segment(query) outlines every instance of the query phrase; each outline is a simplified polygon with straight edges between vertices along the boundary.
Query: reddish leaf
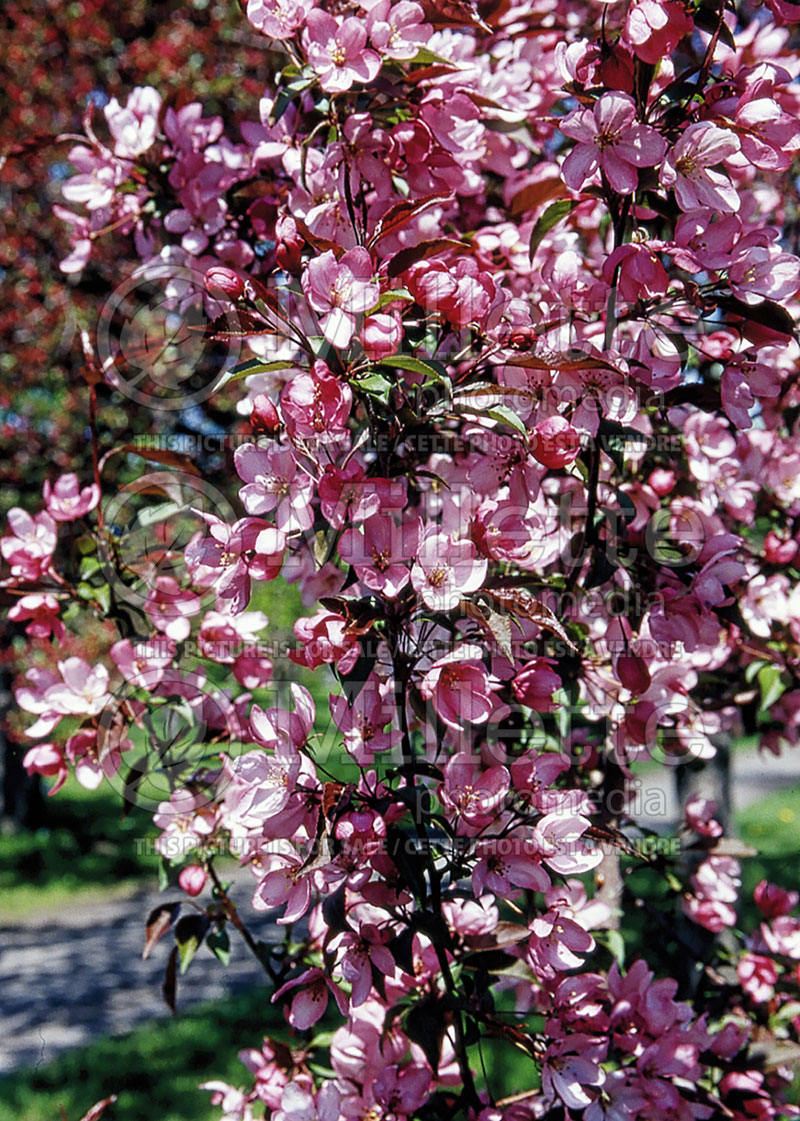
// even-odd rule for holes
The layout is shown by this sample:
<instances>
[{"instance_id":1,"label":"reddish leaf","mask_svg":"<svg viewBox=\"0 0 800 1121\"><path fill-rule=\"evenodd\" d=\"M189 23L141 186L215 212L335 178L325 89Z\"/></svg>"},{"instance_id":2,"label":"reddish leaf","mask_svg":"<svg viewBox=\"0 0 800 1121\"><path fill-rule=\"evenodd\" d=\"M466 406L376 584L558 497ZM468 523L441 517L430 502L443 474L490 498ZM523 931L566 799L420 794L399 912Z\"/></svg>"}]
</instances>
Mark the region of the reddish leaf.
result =
<instances>
[{"instance_id":1,"label":"reddish leaf","mask_svg":"<svg viewBox=\"0 0 800 1121\"><path fill-rule=\"evenodd\" d=\"M89 1110L81 1119L81 1121L94 1121L102 1115L108 1107L117 1101L117 1095L113 1095L98 1102L93 1106Z\"/></svg>"},{"instance_id":2,"label":"reddish leaf","mask_svg":"<svg viewBox=\"0 0 800 1121\"><path fill-rule=\"evenodd\" d=\"M125 444L114 447L104 454L98 466L101 473L110 457L119 454L134 454L146 460L180 468L183 471L198 477L201 473L190 457L182 453L171 451L167 449L152 448L135 444Z\"/></svg>"},{"instance_id":3,"label":"reddish leaf","mask_svg":"<svg viewBox=\"0 0 800 1121\"><path fill-rule=\"evenodd\" d=\"M147 959L155 945L168 931L177 917L181 907L180 901L171 903L165 903L158 906L151 912L147 919L146 928L145 944L142 953L142 958Z\"/></svg>"},{"instance_id":4,"label":"reddish leaf","mask_svg":"<svg viewBox=\"0 0 800 1121\"><path fill-rule=\"evenodd\" d=\"M418 261L427 259L437 253L445 251L462 254L471 252L469 246L455 239L442 237L422 242L417 245L402 250L393 256L388 263L387 273L390 278L395 278Z\"/></svg>"},{"instance_id":5,"label":"reddish leaf","mask_svg":"<svg viewBox=\"0 0 800 1121\"><path fill-rule=\"evenodd\" d=\"M484 588L481 592L504 606L510 613L529 620L541 627L554 633L564 641L570 649L577 652L577 648L569 637L565 629L550 609L526 590L521 588Z\"/></svg>"},{"instance_id":6,"label":"reddish leaf","mask_svg":"<svg viewBox=\"0 0 800 1121\"><path fill-rule=\"evenodd\" d=\"M328 239L315 235L301 219L293 214L293 219L295 223L297 230L307 243L318 252L332 251L336 255L337 259L344 253L343 247Z\"/></svg>"},{"instance_id":7,"label":"reddish leaf","mask_svg":"<svg viewBox=\"0 0 800 1121\"><path fill-rule=\"evenodd\" d=\"M370 249L376 245L381 239L394 233L405 226L416 215L431 206L451 201L452 195L431 194L420 199L414 200L404 200L392 205L378 222L369 244Z\"/></svg>"},{"instance_id":8,"label":"reddish leaf","mask_svg":"<svg viewBox=\"0 0 800 1121\"><path fill-rule=\"evenodd\" d=\"M218 316L204 327L197 330L203 330L206 338L212 341L226 341L232 338L243 338L261 335L270 335L278 333L276 329L254 314L237 310L235 314L231 313L224 313Z\"/></svg>"},{"instance_id":9,"label":"reddish leaf","mask_svg":"<svg viewBox=\"0 0 800 1121\"><path fill-rule=\"evenodd\" d=\"M562 196L563 190L563 184L560 179L552 178L546 178L536 182L529 184L516 193L511 200L510 207L512 216L519 217L545 203Z\"/></svg>"},{"instance_id":10,"label":"reddish leaf","mask_svg":"<svg viewBox=\"0 0 800 1121\"><path fill-rule=\"evenodd\" d=\"M179 958L178 946L174 946L172 950L166 966L162 988L162 994L165 1001L173 1014L176 1014L176 1002L177 970Z\"/></svg>"}]
</instances>

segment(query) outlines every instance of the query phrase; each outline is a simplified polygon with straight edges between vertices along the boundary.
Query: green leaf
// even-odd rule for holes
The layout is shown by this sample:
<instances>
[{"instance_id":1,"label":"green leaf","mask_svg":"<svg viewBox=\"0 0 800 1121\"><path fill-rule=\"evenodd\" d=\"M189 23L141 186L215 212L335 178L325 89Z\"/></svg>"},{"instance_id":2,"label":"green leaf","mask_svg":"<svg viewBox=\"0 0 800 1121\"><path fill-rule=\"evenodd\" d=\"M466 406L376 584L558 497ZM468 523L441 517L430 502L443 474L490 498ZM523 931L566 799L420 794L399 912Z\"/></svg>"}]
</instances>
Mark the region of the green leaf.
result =
<instances>
[{"instance_id":1,"label":"green leaf","mask_svg":"<svg viewBox=\"0 0 800 1121\"><path fill-rule=\"evenodd\" d=\"M183 975L187 970L205 935L210 923L208 916L204 914L195 914L185 916L179 919L175 927L175 937L180 959L180 974Z\"/></svg>"},{"instance_id":2,"label":"green leaf","mask_svg":"<svg viewBox=\"0 0 800 1121\"><path fill-rule=\"evenodd\" d=\"M447 376L446 369L439 363L432 360L423 360L413 356L401 355L395 355L378 361L377 365L389 368L400 369L420 374L438 381Z\"/></svg>"},{"instance_id":3,"label":"green leaf","mask_svg":"<svg viewBox=\"0 0 800 1121\"><path fill-rule=\"evenodd\" d=\"M251 359L234 367L226 383L238 380L251 376L288 369L295 368L295 364L282 360L265 362L259 359Z\"/></svg>"},{"instance_id":4,"label":"green leaf","mask_svg":"<svg viewBox=\"0 0 800 1121\"><path fill-rule=\"evenodd\" d=\"M412 64L428 65L437 64L442 64L454 69L454 65L452 61L447 59L424 47L420 47L414 58L410 60Z\"/></svg>"},{"instance_id":5,"label":"green leaf","mask_svg":"<svg viewBox=\"0 0 800 1121\"><path fill-rule=\"evenodd\" d=\"M270 124L273 125L277 123L293 100L312 85L315 79L302 77L294 80L280 90L274 104L270 118Z\"/></svg>"},{"instance_id":6,"label":"green leaf","mask_svg":"<svg viewBox=\"0 0 800 1121\"><path fill-rule=\"evenodd\" d=\"M536 250L546 234L573 210L577 207L582 200L559 199L551 204L535 223L531 235L529 254L532 260Z\"/></svg>"},{"instance_id":7,"label":"green leaf","mask_svg":"<svg viewBox=\"0 0 800 1121\"><path fill-rule=\"evenodd\" d=\"M414 298L408 290L404 288L394 290L385 292L381 294L376 304L368 310L367 315L371 315L378 312L387 305L399 300L401 301L414 302Z\"/></svg>"},{"instance_id":8,"label":"green leaf","mask_svg":"<svg viewBox=\"0 0 800 1121\"><path fill-rule=\"evenodd\" d=\"M391 381L380 373L374 373L362 378L352 379L351 384L354 389L376 396L382 400L385 404L388 404L388 398L392 385Z\"/></svg>"},{"instance_id":9,"label":"green leaf","mask_svg":"<svg viewBox=\"0 0 800 1121\"><path fill-rule=\"evenodd\" d=\"M757 678L761 694L761 708L768 711L786 690L787 684L783 678L781 668L774 663L763 666L758 672Z\"/></svg>"},{"instance_id":10,"label":"green leaf","mask_svg":"<svg viewBox=\"0 0 800 1121\"><path fill-rule=\"evenodd\" d=\"M230 961L230 941L226 930L223 928L213 930L206 936L206 945L224 966L228 965Z\"/></svg>"}]
</instances>

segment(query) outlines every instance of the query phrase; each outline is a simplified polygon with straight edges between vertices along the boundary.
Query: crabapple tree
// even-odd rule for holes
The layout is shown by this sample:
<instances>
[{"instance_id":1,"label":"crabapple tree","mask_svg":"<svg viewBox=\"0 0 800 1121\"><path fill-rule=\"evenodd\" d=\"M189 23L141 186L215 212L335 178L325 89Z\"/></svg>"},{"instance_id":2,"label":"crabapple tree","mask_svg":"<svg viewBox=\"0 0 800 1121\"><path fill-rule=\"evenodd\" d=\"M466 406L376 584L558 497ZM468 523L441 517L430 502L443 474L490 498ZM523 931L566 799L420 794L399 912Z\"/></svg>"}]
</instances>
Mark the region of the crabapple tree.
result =
<instances>
[{"instance_id":1,"label":"crabapple tree","mask_svg":"<svg viewBox=\"0 0 800 1121\"><path fill-rule=\"evenodd\" d=\"M212 484L186 448L147 438L97 454L88 478L69 471L47 481L38 513L12 509L1 544L11 619L39 646L60 648L87 612L105 619L108 646L98 659L64 655L52 671L32 662L15 695L32 720L25 766L61 785L70 772L90 788L106 780L152 809L166 884L176 892L146 922L146 953L168 935L167 999L202 941L226 960L231 932L263 963L265 991L284 1011L290 1034L245 1051L241 1086L205 1082L226 1121L585 1118L590 1121L795 1117L786 1099L800 1030L798 893L765 880L740 901L746 848L725 834L713 802L693 793L672 836L658 833L634 794L637 764L700 768L728 737L749 733L774 754L796 747L800 722L800 413L795 184L800 138L800 5L638 0L419 0L248 0L247 19L269 62L262 100L234 129L189 96L168 102L144 85L86 115L62 190L72 246L61 268L79 273L102 243L131 242L141 262L110 294L83 346L86 378L161 415L231 393L248 434L230 443L227 477ZM238 892L220 876L219 853L234 852L252 875L251 908L274 913L282 943L257 942ZM275 650L265 606L283 580L298 585L304 606L289 651ZM116 455L154 466L120 491L106 481ZM161 292L162 350L137 346L156 291Z\"/></svg>"}]
</instances>

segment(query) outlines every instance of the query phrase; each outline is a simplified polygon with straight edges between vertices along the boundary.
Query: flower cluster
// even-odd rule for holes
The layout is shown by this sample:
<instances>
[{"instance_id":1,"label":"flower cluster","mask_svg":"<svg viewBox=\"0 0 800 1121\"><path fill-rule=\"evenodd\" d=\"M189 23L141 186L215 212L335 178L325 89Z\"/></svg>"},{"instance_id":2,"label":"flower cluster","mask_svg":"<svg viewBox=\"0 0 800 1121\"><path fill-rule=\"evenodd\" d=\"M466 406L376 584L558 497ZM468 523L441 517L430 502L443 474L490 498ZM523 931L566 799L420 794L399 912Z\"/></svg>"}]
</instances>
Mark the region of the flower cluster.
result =
<instances>
[{"instance_id":1,"label":"flower cluster","mask_svg":"<svg viewBox=\"0 0 800 1121\"><path fill-rule=\"evenodd\" d=\"M270 1040L244 1056L253 1088L206 1084L227 1121L447 1117L492 1121L583 1115L588 1121L779 1117L786 1072L756 1058L752 1024L773 1041L795 1041L800 1023L789 998L800 956L796 898L765 882L755 893L764 921L722 971L710 962L715 934L736 938L741 867L706 800L688 802L684 851L674 858L642 855L626 790L635 762L654 756L674 765L713 758L721 737L749 731L776 753L800 739L798 555L800 551L797 316L800 266L788 195L800 134L793 39L763 13L745 23L726 10L638 0L628 5L510 3L494 8L365 0L346 9L309 0L248 0L247 20L287 62L234 136L196 102L167 105L147 86L89 116L63 191L74 243L62 269L80 271L103 230L133 237L144 278L171 275L170 308L196 307L213 342L238 338L252 353L232 374L247 435L231 457L237 512L191 505L189 540L161 534L156 564L122 563L123 527L110 525L100 456L87 486L68 474L46 485L40 512L12 511L1 545L14 622L55 650L65 640L68 600L90 606L119 628L103 664L62 657L57 673L33 667L17 690L18 706L34 716L25 767L63 783L71 766L84 786L161 766L172 791L152 808L168 873L198 909L174 927L184 964L203 937L218 952L234 926L260 958L292 1032L292 1047ZM273 912L288 937L272 956L256 945L213 865L216 851L234 846L253 876L252 908ZM264 596L294 583L304 604L279 690ZM486 1037L526 1056L525 1082L503 1097L481 1070ZM658 881L636 935L622 923L638 872ZM101 357L97 375L119 391L123 345ZM203 290L180 286L185 272L205 278ZM151 489L174 500L161 472ZM796 14L775 1L778 22Z\"/></svg>"}]
</instances>

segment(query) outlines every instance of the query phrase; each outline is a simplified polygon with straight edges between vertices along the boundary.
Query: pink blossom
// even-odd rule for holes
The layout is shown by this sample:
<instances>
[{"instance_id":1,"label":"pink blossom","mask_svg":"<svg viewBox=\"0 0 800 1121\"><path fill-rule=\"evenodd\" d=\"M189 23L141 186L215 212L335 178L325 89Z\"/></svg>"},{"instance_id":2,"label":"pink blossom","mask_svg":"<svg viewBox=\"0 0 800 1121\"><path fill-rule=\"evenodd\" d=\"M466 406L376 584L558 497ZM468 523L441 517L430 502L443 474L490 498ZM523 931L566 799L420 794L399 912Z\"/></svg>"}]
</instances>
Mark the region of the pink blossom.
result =
<instances>
[{"instance_id":1,"label":"pink blossom","mask_svg":"<svg viewBox=\"0 0 800 1121\"><path fill-rule=\"evenodd\" d=\"M559 124L564 135L579 142L564 161L562 172L565 182L576 191L600 168L613 189L622 194L629 194L635 190L638 183L637 168L658 165L666 152L666 142L654 129L636 122L636 103L630 95L619 93L606 93L595 104L593 110L577 109Z\"/></svg>"},{"instance_id":2,"label":"pink blossom","mask_svg":"<svg viewBox=\"0 0 800 1121\"><path fill-rule=\"evenodd\" d=\"M661 2L654 0L636 0L628 9L623 35L623 42L640 58L646 63L657 64L662 57L667 56L674 50L681 38L693 30L693 23L680 0L668 0Z\"/></svg>"},{"instance_id":3,"label":"pink blossom","mask_svg":"<svg viewBox=\"0 0 800 1121\"><path fill-rule=\"evenodd\" d=\"M271 998L273 1003L285 993L299 987L301 991L294 997L288 1015L289 1023L299 1030L307 1030L323 1016L327 1007L329 993L333 994L341 1014L346 1015L348 1011L348 1003L347 998L340 988L319 968L312 968L305 971L299 976L287 982L276 991Z\"/></svg>"},{"instance_id":4,"label":"pink blossom","mask_svg":"<svg viewBox=\"0 0 800 1121\"><path fill-rule=\"evenodd\" d=\"M244 652L235 657L232 669L235 679L247 690L262 688L268 684L273 674L273 665L270 659L266 656Z\"/></svg>"},{"instance_id":5,"label":"pink blossom","mask_svg":"<svg viewBox=\"0 0 800 1121\"><path fill-rule=\"evenodd\" d=\"M22 765L29 775L38 774L47 777L56 777L56 783L48 790L48 795L52 796L60 790L67 778L69 773L64 756L60 748L52 743L40 743L26 752L22 759Z\"/></svg>"},{"instance_id":6,"label":"pink blossom","mask_svg":"<svg viewBox=\"0 0 800 1121\"><path fill-rule=\"evenodd\" d=\"M594 947L595 942L592 936L581 926L556 909L534 918L530 925L532 935L528 949L528 958L535 971L545 976L552 975L552 971L561 971L578 967L584 964L581 954L589 953Z\"/></svg>"},{"instance_id":7,"label":"pink blossom","mask_svg":"<svg viewBox=\"0 0 800 1121\"><path fill-rule=\"evenodd\" d=\"M36 580L49 568L51 559L57 540L57 529L55 521L48 512L40 512L35 518L20 508L14 507L9 510L7 517L12 536L0 537L0 552L11 568L12 575L27 580Z\"/></svg>"},{"instance_id":8,"label":"pink blossom","mask_svg":"<svg viewBox=\"0 0 800 1121\"><path fill-rule=\"evenodd\" d=\"M334 723L342 733L345 750L361 765L369 765L373 759L374 752L388 750L397 743L400 735L399 731L384 731L386 725L392 723L394 708L388 686L384 685L372 674L350 704L345 696L330 696L330 708Z\"/></svg>"},{"instance_id":9,"label":"pink blossom","mask_svg":"<svg viewBox=\"0 0 800 1121\"><path fill-rule=\"evenodd\" d=\"M271 38L278 40L288 39L302 26L314 6L313 0L247 0L247 18L255 28Z\"/></svg>"},{"instance_id":10,"label":"pink blossom","mask_svg":"<svg viewBox=\"0 0 800 1121\"><path fill-rule=\"evenodd\" d=\"M356 331L357 318L376 303L380 289L374 275L375 269L369 253L365 248L358 246L346 251L338 261L333 251L329 250L312 259L307 263L302 279L303 290L312 308L320 315L323 335L331 345L341 348L347 347Z\"/></svg>"},{"instance_id":11,"label":"pink blossom","mask_svg":"<svg viewBox=\"0 0 800 1121\"><path fill-rule=\"evenodd\" d=\"M101 663L93 667L80 657L71 657L57 663L62 680L48 687L45 694L45 700L53 709L64 715L82 715L93 716L99 714L111 699L108 691L109 677L108 671Z\"/></svg>"},{"instance_id":12,"label":"pink blossom","mask_svg":"<svg viewBox=\"0 0 800 1121\"><path fill-rule=\"evenodd\" d=\"M116 98L112 98L104 108L104 114L115 142L114 151L118 157L135 158L149 149L155 141L158 130L159 115L162 103L161 95L151 87L135 87L128 96L125 108L122 108Z\"/></svg>"},{"instance_id":13,"label":"pink blossom","mask_svg":"<svg viewBox=\"0 0 800 1121\"><path fill-rule=\"evenodd\" d=\"M539 422L531 431L529 437L530 452L537 461L550 469L560 469L575 461L580 451L581 444L579 432L562 415L556 414Z\"/></svg>"},{"instance_id":14,"label":"pink blossom","mask_svg":"<svg viewBox=\"0 0 800 1121\"><path fill-rule=\"evenodd\" d=\"M731 263L728 274L731 290L748 304L756 304L766 299L783 303L795 295L800 287L800 259L792 254L780 252L776 246L754 245L739 252Z\"/></svg>"},{"instance_id":15,"label":"pink blossom","mask_svg":"<svg viewBox=\"0 0 800 1121\"><path fill-rule=\"evenodd\" d=\"M515 696L519 702L538 712L552 712L556 706L553 700L553 695L561 686L561 678L549 667L552 660L544 658L534 658L516 675L512 682L512 687Z\"/></svg>"},{"instance_id":16,"label":"pink blossom","mask_svg":"<svg viewBox=\"0 0 800 1121\"><path fill-rule=\"evenodd\" d=\"M501 840L489 839L479 841L476 847L478 862L473 869L472 884L476 896L487 891L501 898L513 898L515 888L544 892L550 885L550 878L540 864L538 849L535 842L512 835Z\"/></svg>"},{"instance_id":17,"label":"pink blossom","mask_svg":"<svg viewBox=\"0 0 800 1121\"><path fill-rule=\"evenodd\" d=\"M768 919L788 914L796 906L800 898L800 894L795 891L787 891L766 880L761 880L754 890L754 899L761 913Z\"/></svg>"},{"instance_id":18,"label":"pink blossom","mask_svg":"<svg viewBox=\"0 0 800 1121\"><path fill-rule=\"evenodd\" d=\"M771 959L758 954L745 953L737 965L737 973L743 989L757 1003L763 1003L771 999L774 994L774 986L778 978L778 971L775 962Z\"/></svg>"},{"instance_id":19,"label":"pink blossom","mask_svg":"<svg viewBox=\"0 0 800 1121\"><path fill-rule=\"evenodd\" d=\"M259 611L246 611L234 616L213 611L205 613L198 636L198 644L203 655L220 663L233 663L243 643L254 643L257 635L268 625L267 615Z\"/></svg>"},{"instance_id":20,"label":"pink blossom","mask_svg":"<svg viewBox=\"0 0 800 1121\"><path fill-rule=\"evenodd\" d=\"M353 457L342 467L333 464L327 465L318 485L318 493L322 512L333 528L340 529L347 523L358 524L381 511L403 509L407 504L407 487L405 479L386 479L367 475L362 465Z\"/></svg>"},{"instance_id":21,"label":"pink blossom","mask_svg":"<svg viewBox=\"0 0 800 1121\"><path fill-rule=\"evenodd\" d=\"M377 361L390 355L396 354L399 350L402 337L402 324L398 315L390 312L380 312L368 316L365 320L360 333L360 339L367 357L373 361Z\"/></svg>"},{"instance_id":22,"label":"pink blossom","mask_svg":"<svg viewBox=\"0 0 800 1121\"><path fill-rule=\"evenodd\" d=\"M52 636L62 642L67 632L59 617L60 605L55 596L47 593L37 593L23 596L8 609L8 618L16 623L28 620L25 632L33 637L46 639Z\"/></svg>"},{"instance_id":23,"label":"pink blossom","mask_svg":"<svg viewBox=\"0 0 800 1121\"><path fill-rule=\"evenodd\" d=\"M193 864L183 868L179 874L178 879L179 886L191 897L195 897L201 893L207 881L207 877L205 869L201 865Z\"/></svg>"},{"instance_id":24,"label":"pink blossom","mask_svg":"<svg viewBox=\"0 0 800 1121\"><path fill-rule=\"evenodd\" d=\"M83 516L98 505L100 498L100 488L93 483L81 490L77 474L67 474L58 478L53 485L46 479L43 492L48 512L55 521L62 522L71 521Z\"/></svg>"},{"instance_id":25,"label":"pink blossom","mask_svg":"<svg viewBox=\"0 0 800 1121\"><path fill-rule=\"evenodd\" d=\"M591 827L588 819L579 814L566 812L554 812L545 815L533 829L532 842L537 846L540 859L554 871L562 875L579 874L597 866L603 857L600 848L589 848L583 839L583 834Z\"/></svg>"},{"instance_id":26,"label":"pink blossom","mask_svg":"<svg viewBox=\"0 0 800 1121\"><path fill-rule=\"evenodd\" d=\"M110 778L117 774L121 763L121 751L129 750L134 744L126 737L121 738L119 743L112 747L105 743L102 746L102 763L100 757L100 746L98 742L98 731L92 728L86 728L78 731L67 740L65 750L67 757L74 766L76 779L85 789L94 790L98 788L104 777Z\"/></svg>"},{"instance_id":27,"label":"pink blossom","mask_svg":"<svg viewBox=\"0 0 800 1121\"><path fill-rule=\"evenodd\" d=\"M495 695L500 683L491 678L481 660L481 647L462 646L435 662L423 677L419 687L420 694L424 700L431 700L435 712L448 727L457 729L486 723L497 705Z\"/></svg>"},{"instance_id":28,"label":"pink blossom","mask_svg":"<svg viewBox=\"0 0 800 1121\"><path fill-rule=\"evenodd\" d=\"M584 1087L602 1087L605 1077L599 1062L604 1056L596 1043L587 1037L576 1034L567 1039L555 1041L548 1046L542 1069L542 1088L548 1099L558 1098L569 1109L584 1110L595 1099Z\"/></svg>"},{"instance_id":29,"label":"pink blossom","mask_svg":"<svg viewBox=\"0 0 800 1121\"><path fill-rule=\"evenodd\" d=\"M464 538L454 539L447 534L434 530L426 535L419 549L411 574L412 585L428 608L435 611L448 611L453 609L462 597L480 588L486 576L487 560L477 557L474 543Z\"/></svg>"},{"instance_id":30,"label":"pink blossom","mask_svg":"<svg viewBox=\"0 0 800 1121\"><path fill-rule=\"evenodd\" d=\"M200 513L209 527L210 535L206 538L201 533L195 536L186 547L184 555L194 583L200 587L214 587L219 602L233 615L244 611L250 598L251 577L261 580L275 579L280 573L286 544L284 533L263 520L256 518L242 518L231 526L215 515Z\"/></svg>"},{"instance_id":31,"label":"pink blossom","mask_svg":"<svg viewBox=\"0 0 800 1121\"><path fill-rule=\"evenodd\" d=\"M248 514L261 515L274 510L277 527L286 532L309 529L313 521L311 506L313 480L299 468L293 450L273 444L265 448L252 444L243 444L234 452L234 464L237 472L246 484L239 492Z\"/></svg>"},{"instance_id":32,"label":"pink blossom","mask_svg":"<svg viewBox=\"0 0 800 1121\"><path fill-rule=\"evenodd\" d=\"M439 788L439 795L442 801L459 820L471 830L480 830L493 821L509 789L509 775L505 767L493 766L483 772L467 753L457 753L451 757L445 768L443 784Z\"/></svg>"},{"instance_id":33,"label":"pink blossom","mask_svg":"<svg viewBox=\"0 0 800 1121\"><path fill-rule=\"evenodd\" d=\"M412 60L430 37L433 28L424 22L424 12L420 6L410 0L402 0L394 4L389 0L379 0L368 8L367 21L367 28L372 44L383 56L399 60Z\"/></svg>"},{"instance_id":34,"label":"pink blossom","mask_svg":"<svg viewBox=\"0 0 800 1121\"><path fill-rule=\"evenodd\" d=\"M276 920L280 924L292 924L305 914L311 902L311 882L309 876L303 872L303 861L291 845L286 844L281 852L271 851L251 862L252 869L260 877L253 899L253 907L257 910L267 910L285 904L284 914Z\"/></svg>"},{"instance_id":35,"label":"pink blossom","mask_svg":"<svg viewBox=\"0 0 800 1121\"><path fill-rule=\"evenodd\" d=\"M367 32L361 20L350 16L340 22L318 7L308 14L303 39L304 46L309 63L318 76L322 87L326 92L335 93L347 90L355 83L371 82L377 75L381 65L380 56L374 51L366 48Z\"/></svg>"},{"instance_id":36,"label":"pink blossom","mask_svg":"<svg viewBox=\"0 0 800 1121\"><path fill-rule=\"evenodd\" d=\"M407 561L417 553L420 537L420 524L418 519L398 525L388 514L376 513L366 519L361 530L346 528L339 542L339 554L344 561L352 565L360 582L371 590L395 598L410 579L410 573Z\"/></svg>"},{"instance_id":37,"label":"pink blossom","mask_svg":"<svg viewBox=\"0 0 800 1121\"><path fill-rule=\"evenodd\" d=\"M700 835L713 838L721 836L723 832L722 826L713 818L717 807L714 801L696 795L687 801L684 811L688 826Z\"/></svg>"},{"instance_id":38,"label":"pink blossom","mask_svg":"<svg viewBox=\"0 0 800 1121\"><path fill-rule=\"evenodd\" d=\"M321 443L326 443L338 440L344 436L352 402L352 393L349 386L334 376L324 362L316 361L311 372L298 374L287 383L281 395L281 407L289 436L293 440L309 440Z\"/></svg>"},{"instance_id":39,"label":"pink blossom","mask_svg":"<svg viewBox=\"0 0 800 1121\"><path fill-rule=\"evenodd\" d=\"M303 646L301 651L290 651L290 658L298 664L307 666L312 669L324 663L336 663L340 673L346 674L354 665L359 653L359 646L357 636L349 631L346 618L320 606L314 616L297 620L294 625L294 633Z\"/></svg>"},{"instance_id":40,"label":"pink blossom","mask_svg":"<svg viewBox=\"0 0 800 1121\"><path fill-rule=\"evenodd\" d=\"M603 264L603 277L610 284L617 268L617 287L620 294L626 302L631 303L643 298L649 298L665 294L668 286L668 277L659 257L656 246L645 242L623 244L614 250Z\"/></svg>"},{"instance_id":41,"label":"pink blossom","mask_svg":"<svg viewBox=\"0 0 800 1121\"><path fill-rule=\"evenodd\" d=\"M125 178L125 172L119 160L112 158L110 153L102 155L85 146L80 145L72 148L69 154L70 161L76 168L78 173L67 180L62 189L63 196L68 202L83 204L90 211L101 210L111 205L114 199L116 189Z\"/></svg>"},{"instance_id":42,"label":"pink blossom","mask_svg":"<svg viewBox=\"0 0 800 1121\"><path fill-rule=\"evenodd\" d=\"M177 642L184 641L189 635L191 628L190 618L202 610L201 601L195 594L187 590L181 590L175 579L167 576L158 576L148 593L144 606L146 614L155 628Z\"/></svg>"},{"instance_id":43,"label":"pink blossom","mask_svg":"<svg viewBox=\"0 0 800 1121\"><path fill-rule=\"evenodd\" d=\"M740 201L736 190L722 173L714 167L740 150L739 140L733 132L706 122L697 122L689 125L667 154L661 172L661 183L674 189L678 204L684 212L705 207L724 212L734 212L739 209Z\"/></svg>"},{"instance_id":44,"label":"pink blossom","mask_svg":"<svg viewBox=\"0 0 800 1121\"><path fill-rule=\"evenodd\" d=\"M166 638L133 643L128 639L120 640L111 647L110 657L127 681L149 691L153 690L163 678L166 666L170 663L175 652L175 642L171 639Z\"/></svg>"},{"instance_id":45,"label":"pink blossom","mask_svg":"<svg viewBox=\"0 0 800 1121\"><path fill-rule=\"evenodd\" d=\"M387 1114L393 1117L411 1117L427 1100L431 1084L431 1073L427 1066L410 1064L401 1068L395 1065L385 1067L373 1085L373 1091L376 1100L385 1110Z\"/></svg>"},{"instance_id":46,"label":"pink blossom","mask_svg":"<svg viewBox=\"0 0 800 1121\"><path fill-rule=\"evenodd\" d=\"M271 1116L271 1121L341 1121L341 1092L333 1081L329 1080L323 1083L316 1096L316 1101L310 1090L292 1082L285 1086L280 1098L279 1106Z\"/></svg>"}]
</instances>

